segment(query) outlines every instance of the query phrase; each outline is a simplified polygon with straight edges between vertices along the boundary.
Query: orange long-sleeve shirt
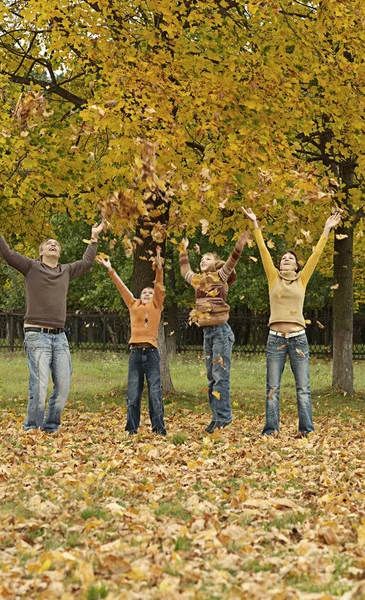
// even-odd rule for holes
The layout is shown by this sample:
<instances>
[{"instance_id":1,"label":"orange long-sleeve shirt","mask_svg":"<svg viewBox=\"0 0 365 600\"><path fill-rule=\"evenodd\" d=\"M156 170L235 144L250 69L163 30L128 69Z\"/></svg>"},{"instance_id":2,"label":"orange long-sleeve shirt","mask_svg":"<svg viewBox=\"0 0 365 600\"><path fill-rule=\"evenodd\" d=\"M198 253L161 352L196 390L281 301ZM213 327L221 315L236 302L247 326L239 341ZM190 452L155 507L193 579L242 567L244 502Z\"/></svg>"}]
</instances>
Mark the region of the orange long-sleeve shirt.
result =
<instances>
[{"instance_id":1,"label":"orange long-sleeve shirt","mask_svg":"<svg viewBox=\"0 0 365 600\"><path fill-rule=\"evenodd\" d=\"M163 285L163 269L156 269L156 276L154 284L154 294L152 299L146 304L142 304L141 300L134 298L133 294L125 285L113 269L108 273L121 294L130 314L131 330L130 344L148 343L156 347L158 346L158 332L165 295L165 289Z\"/></svg>"}]
</instances>

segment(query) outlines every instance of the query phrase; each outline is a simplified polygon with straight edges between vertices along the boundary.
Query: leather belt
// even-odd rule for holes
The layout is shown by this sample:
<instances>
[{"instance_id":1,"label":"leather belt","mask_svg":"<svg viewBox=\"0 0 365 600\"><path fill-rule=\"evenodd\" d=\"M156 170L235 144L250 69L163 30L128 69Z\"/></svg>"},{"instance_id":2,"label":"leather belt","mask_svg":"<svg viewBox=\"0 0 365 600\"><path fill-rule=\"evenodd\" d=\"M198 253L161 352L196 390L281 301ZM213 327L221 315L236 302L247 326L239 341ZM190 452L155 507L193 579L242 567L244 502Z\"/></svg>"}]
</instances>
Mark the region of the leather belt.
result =
<instances>
[{"instance_id":1,"label":"leather belt","mask_svg":"<svg viewBox=\"0 0 365 600\"><path fill-rule=\"evenodd\" d=\"M270 329L269 332L270 335L273 335L279 337L287 338L291 338L296 337L300 335L305 334L305 329L300 330L295 332L286 333L286 334L281 332L275 331Z\"/></svg>"},{"instance_id":2,"label":"leather belt","mask_svg":"<svg viewBox=\"0 0 365 600\"><path fill-rule=\"evenodd\" d=\"M24 328L25 333L26 332L37 332L49 334L57 334L62 333L66 330L63 328L52 328L34 327L28 327Z\"/></svg>"}]
</instances>

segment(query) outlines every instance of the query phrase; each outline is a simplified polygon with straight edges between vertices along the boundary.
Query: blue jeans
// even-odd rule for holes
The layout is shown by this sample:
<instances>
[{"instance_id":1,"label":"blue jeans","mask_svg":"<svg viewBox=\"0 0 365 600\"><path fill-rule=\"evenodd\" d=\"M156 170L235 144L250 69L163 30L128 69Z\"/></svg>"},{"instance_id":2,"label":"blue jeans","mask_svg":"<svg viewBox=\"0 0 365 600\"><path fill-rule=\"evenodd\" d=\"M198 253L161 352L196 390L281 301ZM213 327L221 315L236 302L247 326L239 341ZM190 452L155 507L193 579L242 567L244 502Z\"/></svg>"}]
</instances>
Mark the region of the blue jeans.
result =
<instances>
[{"instance_id":1,"label":"blue jeans","mask_svg":"<svg viewBox=\"0 0 365 600\"><path fill-rule=\"evenodd\" d=\"M28 398L28 406L26 419L24 425L25 430L40 428L49 432L55 432L60 428L61 415L69 394L72 368L68 342L65 333L54 334L26 331L24 343L28 363L29 375ZM54 386L48 404L47 412L45 416L45 406L50 370Z\"/></svg>"},{"instance_id":2,"label":"blue jeans","mask_svg":"<svg viewBox=\"0 0 365 600\"><path fill-rule=\"evenodd\" d=\"M298 336L290 338L284 338L269 334L266 348L267 366L266 391L266 423L262 433L269 435L275 431L279 431L280 417L280 388L281 378L285 365L287 355L289 355L290 365L295 378L297 402L299 422L299 431L304 434L314 431L312 419L312 406L309 376L309 349L306 334L304 333Z\"/></svg>"},{"instance_id":3,"label":"blue jeans","mask_svg":"<svg viewBox=\"0 0 365 600\"><path fill-rule=\"evenodd\" d=\"M203 327L205 360L208 383L208 393L209 401L212 413L212 420L216 421L217 427L228 423L232 421L232 415L230 399L230 379L231 359L232 349L234 341L234 335L228 322L220 325Z\"/></svg>"},{"instance_id":4,"label":"blue jeans","mask_svg":"<svg viewBox=\"0 0 365 600\"><path fill-rule=\"evenodd\" d=\"M127 421L125 429L131 432L137 432L140 422L141 402L141 398L144 386L144 376L146 376L148 391L149 413L153 432L157 432L166 435L166 431L164 423L164 408L162 400L162 395L160 371L160 358L158 349L148 347L144 348L136 347L131 347L130 352L128 373L127 396Z\"/></svg>"}]
</instances>

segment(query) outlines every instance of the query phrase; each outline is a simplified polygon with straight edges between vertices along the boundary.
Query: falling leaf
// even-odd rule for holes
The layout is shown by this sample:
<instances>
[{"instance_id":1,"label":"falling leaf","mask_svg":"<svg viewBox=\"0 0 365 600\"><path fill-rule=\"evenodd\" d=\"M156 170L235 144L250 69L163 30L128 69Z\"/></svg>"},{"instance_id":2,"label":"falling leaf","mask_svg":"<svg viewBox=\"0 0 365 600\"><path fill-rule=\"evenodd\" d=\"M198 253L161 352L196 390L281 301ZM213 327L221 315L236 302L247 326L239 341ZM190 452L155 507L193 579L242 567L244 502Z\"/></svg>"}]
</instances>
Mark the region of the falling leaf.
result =
<instances>
[{"instance_id":1,"label":"falling leaf","mask_svg":"<svg viewBox=\"0 0 365 600\"><path fill-rule=\"evenodd\" d=\"M348 238L348 235L346 234L335 234L336 239L341 240Z\"/></svg>"},{"instance_id":2,"label":"falling leaf","mask_svg":"<svg viewBox=\"0 0 365 600\"><path fill-rule=\"evenodd\" d=\"M339 289L339 284L337 283L335 284L334 285L330 287L330 289L335 290Z\"/></svg>"},{"instance_id":3,"label":"falling leaf","mask_svg":"<svg viewBox=\"0 0 365 600\"><path fill-rule=\"evenodd\" d=\"M297 348L296 347L296 351L300 356L305 357L305 355L301 349Z\"/></svg>"},{"instance_id":4,"label":"falling leaf","mask_svg":"<svg viewBox=\"0 0 365 600\"><path fill-rule=\"evenodd\" d=\"M198 222L200 222L202 226L202 233L204 236L207 232L209 228L209 223L206 219L202 219Z\"/></svg>"},{"instance_id":5,"label":"falling leaf","mask_svg":"<svg viewBox=\"0 0 365 600\"><path fill-rule=\"evenodd\" d=\"M269 249L273 249L275 248L275 244L272 240L268 240L267 242L267 246Z\"/></svg>"},{"instance_id":6,"label":"falling leaf","mask_svg":"<svg viewBox=\"0 0 365 600\"><path fill-rule=\"evenodd\" d=\"M149 259L145 256L139 256L139 260L147 261Z\"/></svg>"},{"instance_id":7,"label":"falling leaf","mask_svg":"<svg viewBox=\"0 0 365 600\"><path fill-rule=\"evenodd\" d=\"M167 335L170 337L173 335L174 335L174 333L176 332L172 331Z\"/></svg>"},{"instance_id":8,"label":"falling leaf","mask_svg":"<svg viewBox=\"0 0 365 600\"><path fill-rule=\"evenodd\" d=\"M277 347L277 350L280 350L286 347L288 345L284 343L284 344L281 345Z\"/></svg>"},{"instance_id":9,"label":"falling leaf","mask_svg":"<svg viewBox=\"0 0 365 600\"><path fill-rule=\"evenodd\" d=\"M109 260L109 256L106 254L102 252L99 252L96 257L96 258L100 258L104 260Z\"/></svg>"},{"instance_id":10,"label":"falling leaf","mask_svg":"<svg viewBox=\"0 0 365 600\"><path fill-rule=\"evenodd\" d=\"M220 400L220 393L217 391L213 391L212 394L214 396L219 400Z\"/></svg>"},{"instance_id":11,"label":"falling leaf","mask_svg":"<svg viewBox=\"0 0 365 600\"><path fill-rule=\"evenodd\" d=\"M316 322L317 326L321 329L324 329L325 327L321 322L317 320Z\"/></svg>"},{"instance_id":12,"label":"falling leaf","mask_svg":"<svg viewBox=\"0 0 365 600\"><path fill-rule=\"evenodd\" d=\"M305 324L310 325L311 324L311 320L309 319L305 319Z\"/></svg>"},{"instance_id":13,"label":"falling leaf","mask_svg":"<svg viewBox=\"0 0 365 600\"><path fill-rule=\"evenodd\" d=\"M253 256L249 256L249 258L252 262L256 263L258 260L257 258Z\"/></svg>"}]
</instances>

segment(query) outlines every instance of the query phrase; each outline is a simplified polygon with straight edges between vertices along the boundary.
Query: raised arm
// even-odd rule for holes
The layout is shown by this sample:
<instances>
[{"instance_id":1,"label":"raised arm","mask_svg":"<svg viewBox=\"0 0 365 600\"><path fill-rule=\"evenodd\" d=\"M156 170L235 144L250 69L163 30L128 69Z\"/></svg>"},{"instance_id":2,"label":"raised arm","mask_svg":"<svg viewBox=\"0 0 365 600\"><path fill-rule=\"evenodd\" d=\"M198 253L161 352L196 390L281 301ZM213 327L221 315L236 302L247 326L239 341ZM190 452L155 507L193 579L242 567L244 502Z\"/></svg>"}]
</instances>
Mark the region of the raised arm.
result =
<instances>
[{"instance_id":1,"label":"raised arm","mask_svg":"<svg viewBox=\"0 0 365 600\"><path fill-rule=\"evenodd\" d=\"M25 276L28 272L32 264L32 259L28 258L13 250L9 248L2 235L0 233L0 254L7 263L10 266L14 268Z\"/></svg>"},{"instance_id":2,"label":"raised arm","mask_svg":"<svg viewBox=\"0 0 365 600\"><path fill-rule=\"evenodd\" d=\"M116 286L122 297L128 309L136 300L131 292L117 274L113 268L111 264L109 259L105 259L99 256L97 256L94 260L106 268L111 278Z\"/></svg>"},{"instance_id":3,"label":"raised arm","mask_svg":"<svg viewBox=\"0 0 365 600\"><path fill-rule=\"evenodd\" d=\"M154 263L156 268L156 275L154 283L154 290L153 303L158 309L162 310L165 297L165 288L163 284L163 267L161 253L161 248L157 245L156 251L156 255Z\"/></svg>"},{"instance_id":4,"label":"raised arm","mask_svg":"<svg viewBox=\"0 0 365 600\"><path fill-rule=\"evenodd\" d=\"M187 283L191 284L194 273L191 268L187 252L189 242L187 238L184 238L180 244L180 254L179 258L180 270L182 276Z\"/></svg>"},{"instance_id":5,"label":"raised arm","mask_svg":"<svg viewBox=\"0 0 365 600\"><path fill-rule=\"evenodd\" d=\"M313 252L306 264L303 268L301 274L301 280L305 288L308 283L311 276L316 266L326 244L331 229L337 226L341 218L340 212L336 212L328 218L325 224L324 229L322 235Z\"/></svg>"},{"instance_id":6,"label":"raised arm","mask_svg":"<svg viewBox=\"0 0 365 600\"><path fill-rule=\"evenodd\" d=\"M227 260L224 264L219 270L218 273L220 277L223 281L227 281L231 273L235 267L241 255L243 248L247 243L250 238L248 231L244 231L240 236L235 245L235 246Z\"/></svg>"},{"instance_id":7,"label":"raised arm","mask_svg":"<svg viewBox=\"0 0 365 600\"><path fill-rule=\"evenodd\" d=\"M254 229L254 233L255 237L260 253L265 272L268 280L269 288L272 286L275 280L278 276L277 268L276 269L271 256L268 250L263 238L261 229L258 223L256 216L253 212L251 208L246 209L242 207L242 210L246 217L252 221Z\"/></svg>"},{"instance_id":8,"label":"raised arm","mask_svg":"<svg viewBox=\"0 0 365 600\"><path fill-rule=\"evenodd\" d=\"M72 280L83 274L88 272L91 268L95 259L96 255L98 238L104 226L104 220L100 223L93 226L91 233L91 237L90 242L81 260L76 261L70 264L70 280Z\"/></svg>"}]
</instances>

